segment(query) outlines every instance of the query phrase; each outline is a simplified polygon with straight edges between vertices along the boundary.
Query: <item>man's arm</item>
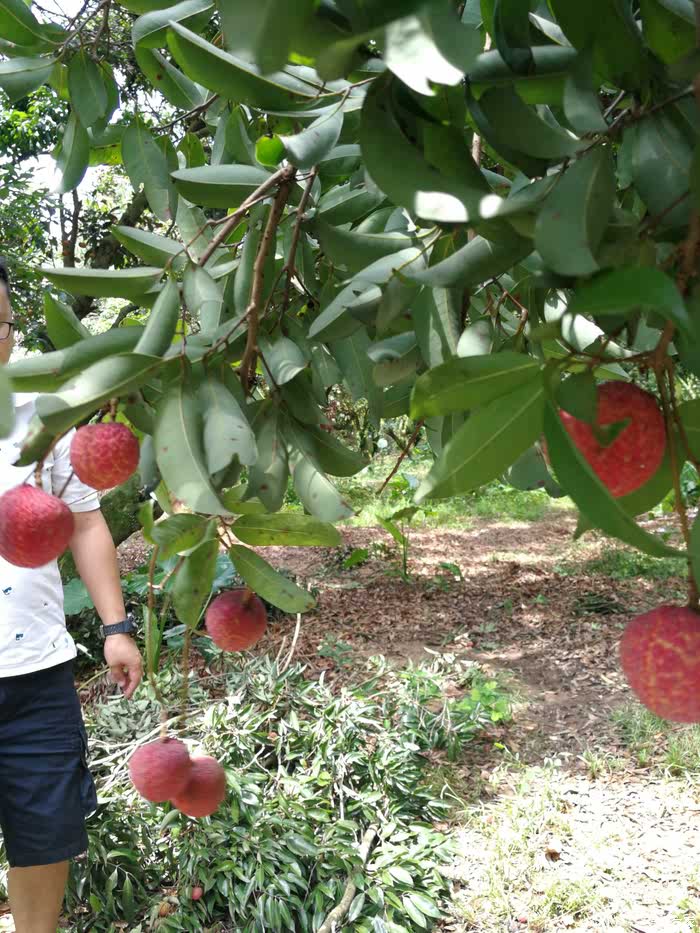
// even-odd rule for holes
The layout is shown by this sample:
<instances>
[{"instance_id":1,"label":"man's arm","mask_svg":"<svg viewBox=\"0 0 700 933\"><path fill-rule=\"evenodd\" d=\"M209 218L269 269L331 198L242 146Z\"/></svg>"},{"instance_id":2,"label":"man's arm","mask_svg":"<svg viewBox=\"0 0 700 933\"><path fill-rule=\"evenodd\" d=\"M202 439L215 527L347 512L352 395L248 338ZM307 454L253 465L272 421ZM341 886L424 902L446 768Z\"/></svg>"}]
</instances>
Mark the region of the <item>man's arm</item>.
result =
<instances>
[{"instance_id":1,"label":"man's arm","mask_svg":"<svg viewBox=\"0 0 700 933\"><path fill-rule=\"evenodd\" d=\"M108 625L122 621L126 615L121 586L116 550L108 527L100 510L95 510L74 513L75 529L70 545L76 566L103 624ZM110 635L105 640L104 654L113 678L121 687L127 699L132 696L143 675L143 664L137 645L128 634Z\"/></svg>"}]
</instances>

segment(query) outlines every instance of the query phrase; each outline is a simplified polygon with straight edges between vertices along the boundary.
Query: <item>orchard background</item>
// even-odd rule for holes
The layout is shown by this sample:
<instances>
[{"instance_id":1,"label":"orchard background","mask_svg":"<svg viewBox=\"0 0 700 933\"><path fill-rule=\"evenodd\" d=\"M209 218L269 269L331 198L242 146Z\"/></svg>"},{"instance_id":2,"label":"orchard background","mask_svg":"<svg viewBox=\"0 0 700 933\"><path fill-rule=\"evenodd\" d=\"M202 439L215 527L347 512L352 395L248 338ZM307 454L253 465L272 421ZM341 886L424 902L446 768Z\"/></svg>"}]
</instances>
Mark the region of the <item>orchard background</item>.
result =
<instances>
[{"instance_id":1,"label":"orchard background","mask_svg":"<svg viewBox=\"0 0 700 933\"><path fill-rule=\"evenodd\" d=\"M80 5L1 0L0 234L12 271L26 354L0 373L0 433L12 430L12 392L38 392L37 414L19 459L30 467L71 427L99 421L124 423L140 441L139 471L102 501L122 553L126 593L141 615L149 679L128 709L104 682L90 603L64 558L68 614L79 635L101 806L91 824L91 856L73 867L65 926L77 930L263 931L548 930L692 931L700 928L697 872L700 666L698 471L699 452L700 18L692 0L431 0L183 0L90 0ZM169 803L148 804L129 782L128 759L162 732L224 765L227 794L213 816L192 820ZM201 624L212 598L235 589L262 600L268 628L252 653L223 653ZM631 697L618 662L619 636L633 617L622 644L624 671L648 710Z\"/></svg>"}]
</instances>

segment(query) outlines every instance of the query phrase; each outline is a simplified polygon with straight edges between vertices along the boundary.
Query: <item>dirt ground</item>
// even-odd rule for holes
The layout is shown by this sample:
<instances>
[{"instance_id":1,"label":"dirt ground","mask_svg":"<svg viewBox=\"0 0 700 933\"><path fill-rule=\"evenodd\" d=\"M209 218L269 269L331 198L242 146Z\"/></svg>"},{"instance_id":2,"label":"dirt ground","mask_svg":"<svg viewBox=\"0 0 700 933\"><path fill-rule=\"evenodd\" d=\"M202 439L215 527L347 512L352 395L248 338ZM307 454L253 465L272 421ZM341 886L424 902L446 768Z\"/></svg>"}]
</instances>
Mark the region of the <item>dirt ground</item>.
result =
<instances>
[{"instance_id":1,"label":"dirt ground","mask_svg":"<svg viewBox=\"0 0 700 933\"><path fill-rule=\"evenodd\" d=\"M615 711L630 709L631 698L617 664L616 645L624 625L635 614L682 596L683 581L645 576L618 580L587 570L587 562L606 547L599 537L573 541L574 514L558 508L542 521L525 523L476 521L465 530L420 528L410 531L409 578L402 577L397 547L382 529L346 528L341 549L260 548L271 564L291 572L318 595L318 608L299 621L289 617L275 619L260 649L306 662L310 673L341 681L369 656L382 653L396 664L417 663L438 652L476 660L506 684L516 698L514 720L469 748L457 764L435 761L456 804L451 829L456 847L448 872L454 893L450 917L440 926L443 933L557 933L572 930L588 933L698 933L700 929L700 792L688 770L675 777L657 765L654 746L643 766L612 720ZM142 565L146 548L137 536L120 548L123 571ZM346 570L342 563L361 549L368 551L365 562ZM658 734L659 752L669 736Z\"/></svg>"},{"instance_id":2,"label":"dirt ground","mask_svg":"<svg viewBox=\"0 0 700 933\"><path fill-rule=\"evenodd\" d=\"M342 551L267 548L264 556L318 591L318 609L301 620L294 657L330 678L344 678L352 664L379 652L400 664L428 659L433 651L476 660L506 682L517 698L514 723L470 749L445 778L461 801L454 821L455 859L449 870L454 890L452 917L441 927L447 933L487 933L575 931L629 933L695 933L700 930L700 874L696 873L700 848L700 793L688 774L674 779L654 764L654 753L642 768L611 719L615 711L630 708L631 698L618 667L616 645L623 627L633 615L682 596L682 580L641 577L619 580L585 570L588 562L606 547L599 537L573 542L574 515L558 509L542 522L523 524L481 522L465 530L415 530L410 534L409 581L400 577L398 554L389 536L379 529L345 529ZM294 641L295 619L284 619L275 623L262 649L286 654ZM371 553L366 563L344 571L341 562L361 547Z\"/></svg>"}]
</instances>

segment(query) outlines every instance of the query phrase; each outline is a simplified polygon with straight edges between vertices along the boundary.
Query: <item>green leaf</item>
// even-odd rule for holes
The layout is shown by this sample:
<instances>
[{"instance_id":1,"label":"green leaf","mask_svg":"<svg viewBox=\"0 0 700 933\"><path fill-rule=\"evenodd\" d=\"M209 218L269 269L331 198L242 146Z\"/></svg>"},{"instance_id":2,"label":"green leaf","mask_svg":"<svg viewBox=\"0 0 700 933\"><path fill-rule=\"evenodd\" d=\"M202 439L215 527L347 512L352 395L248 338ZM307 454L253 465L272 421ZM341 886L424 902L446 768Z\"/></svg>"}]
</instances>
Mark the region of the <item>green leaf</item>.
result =
<instances>
[{"instance_id":1,"label":"green leaf","mask_svg":"<svg viewBox=\"0 0 700 933\"><path fill-rule=\"evenodd\" d=\"M367 459L357 452L340 443L329 431L309 425L305 425L305 432L314 439L314 455L322 471L334 476L352 476L364 469L368 464Z\"/></svg>"},{"instance_id":2,"label":"green leaf","mask_svg":"<svg viewBox=\"0 0 700 933\"><path fill-rule=\"evenodd\" d=\"M402 896L402 902L407 915L416 925L422 929L428 929L428 921L415 904L408 893Z\"/></svg>"},{"instance_id":3,"label":"green leaf","mask_svg":"<svg viewBox=\"0 0 700 933\"><path fill-rule=\"evenodd\" d=\"M207 219L203 211L189 203L183 198L179 198L176 217L176 225L182 241L188 244L188 253L194 260L199 261L213 239L211 230L207 225Z\"/></svg>"},{"instance_id":4,"label":"green leaf","mask_svg":"<svg viewBox=\"0 0 700 933\"><path fill-rule=\"evenodd\" d=\"M319 242L323 252L336 267L346 268L351 274L355 274L379 259L415 245L415 238L408 234L397 231L375 234L361 233L354 230L347 230L328 223L319 217L313 224L313 231Z\"/></svg>"},{"instance_id":5,"label":"green leaf","mask_svg":"<svg viewBox=\"0 0 700 933\"><path fill-rule=\"evenodd\" d=\"M10 102L14 102L25 97L46 83L52 75L55 63L55 59L40 57L21 57L0 61L0 87L8 95ZM0 10L2 1L0 0Z\"/></svg>"},{"instance_id":6,"label":"green leaf","mask_svg":"<svg viewBox=\"0 0 700 933\"><path fill-rule=\"evenodd\" d=\"M30 46L35 45L39 41L45 41L45 35L40 24L23 0L0 0L0 36L5 39L18 45Z\"/></svg>"},{"instance_id":7,"label":"green leaf","mask_svg":"<svg viewBox=\"0 0 700 933\"><path fill-rule=\"evenodd\" d=\"M326 156L336 146L343 127L343 111L337 105L331 112L318 118L298 134L279 137L283 145L288 161L302 170L310 169Z\"/></svg>"},{"instance_id":8,"label":"green leaf","mask_svg":"<svg viewBox=\"0 0 700 933\"><path fill-rule=\"evenodd\" d=\"M555 407L549 401L545 407L544 425L548 452L555 473L564 490L594 525L606 534L619 539L653 556L660 557L680 555L678 551L663 544L660 539L642 530L598 478L575 446L563 425Z\"/></svg>"},{"instance_id":9,"label":"green leaf","mask_svg":"<svg viewBox=\"0 0 700 933\"><path fill-rule=\"evenodd\" d=\"M660 111L626 128L623 140L623 152L630 151L631 173L635 189L653 216L659 215L658 231L673 230L684 231L688 223L691 204L690 198L684 196L690 189L690 169L692 157L692 147L680 129L672 119Z\"/></svg>"},{"instance_id":10,"label":"green leaf","mask_svg":"<svg viewBox=\"0 0 700 933\"><path fill-rule=\"evenodd\" d=\"M569 313L602 316L609 314L624 315L640 308L649 308L662 317L671 321L688 336L694 337L695 329L675 282L661 270L653 267L624 267L600 274L577 290L568 308Z\"/></svg>"},{"instance_id":11,"label":"green leaf","mask_svg":"<svg viewBox=\"0 0 700 933\"><path fill-rule=\"evenodd\" d=\"M301 348L287 337L279 337L273 342L261 336L258 341L262 360L268 380L274 385L279 387L290 381L308 366L309 361Z\"/></svg>"},{"instance_id":12,"label":"green leaf","mask_svg":"<svg viewBox=\"0 0 700 933\"><path fill-rule=\"evenodd\" d=\"M261 598L287 613L303 613L314 607L315 601L308 592L290 581L272 568L269 563L247 547L235 545L229 549L229 556L238 573L247 585Z\"/></svg>"},{"instance_id":13,"label":"green leaf","mask_svg":"<svg viewBox=\"0 0 700 933\"><path fill-rule=\"evenodd\" d=\"M153 232L132 227L120 226L113 226L112 233L116 239L134 255L149 265L165 267L169 262L176 271L181 271L185 266L187 258L183 245L169 238Z\"/></svg>"},{"instance_id":14,"label":"green leaf","mask_svg":"<svg viewBox=\"0 0 700 933\"><path fill-rule=\"evenodd\" d=\"M0 367L0 438L8 437L12 432L15 424L15 413L12 392L12 385L5 366Z\"/></svg>"},{"instance_id":15,"label":"green leaf","mask_svg":"<svg viewBox=\"0 0 700 933\"><path fill-rule=\"evenodd\" d=\"M265 111L286 111L315 102L318 96L327 90L316 74L310 69L296 69L289 66L284 70L264 77L255 65L221 50L198 35L175 22L171 28L168 39L173 56L185 73L193 80L229 100ZM339 95L349 86L343 81L338 90Z\"/></svg>"},{"instance_id":16,"label":"green leaf","mask_svg":"<svg viewBox=\"0 0 700 933\"><path fill-rule=\"evenodd\" d=\"M683 403L678 406L678 417L683 428L683 432L689 448L690 455L697 460L700 460L700 399L693 399ZM685 458L685 450L683 450L683 455Z\"/></svg>"},{"instance_id":17,"label":"green leaf","mask_svg":"<svg viewBox=\"0 0 700 933\"><path fill-rule=\"evenodd\" d=\"M348 285L340 291L309 327L309 337L317 337L327 340L351 335L359 325L347 312L357 298L371 286L385 285L396 274L408 275L412 267L422 268L424 264L421 250L411 247L378 259L356 275ZM381 297L380 289L374 289L378 302Z\"/></svg>"},{"instance_id":18,"label":"green leaf","mask_svg":"<svg viewBox=\"0 0 700 933\"><path fill-rule=\"evenodd\" d=\"M72 57L68 66L68 85L72 107L77 114L79 120L86 127L91 127L98 123L107 113L108 101L107 87L100 67L88 54L84 47Z\"/></svg>"},{"instance_id":19,"label":"green leaf","mask_svg":"<svg viewBox=\"0 0 700 933\"><path fill-rule=\"evenodd\" d=\"M288 447L288 456L294 489L307 510L323 522L336 522L350 517L354 514L353 509L319 467L315 460L299 447L298 443L295 439ZM288 435L299 434L288 425L286 429Z\"/></svg>"},{"instance_id":20,"label":"green leaf","mask_svg":"<svg viewBox=\"0 0 700 933\"><path fill-rule=\"evenodd\" d=\"M199 87L178 69L173 66L159 51L140 45L135 48L134 54L139 67L154 87L174 106L180 109L189 110L196 108L204 102L202 93Z\"/></svg>"},{"instance_id":21,"label":"green leaf","mask_svg":"<svg viewBox=\"0 0 700 933\"><path fill-rule=\"evenodd\" d=\"M598 398L598 391L593 373L588 370L586 372L570 375L560 383L556 396L558 406L576 418L588 424L594 424L597 418Z\"/></svg>"},{"instance_id":22,"label":"green leaf","mask_svg":"<svg viewBox=\"0 0 700 933\"><path fill-rule=\"evenodd\" d=\"M372 364L368 356L368 350L371 341L365 328L361 328L350 336L333 343L331 349L336 361L354 401L358 401L363 398L368 401L371 415L374 409L378 411L381 403L381 393L374 382L372 374Z\"/></svg>"},{"instance_id":23,"label":"green leaf","mask_svg":"<svg viewBox=\"0 0 700 933\"><path fill-rule=\"evenodd\" d=\"M411 403L411 417L417 419L477 408L513 391L524 384L537 379L540 372L540 363L532 357L506 351L492 355L455 358L419 376L415 383Z\"/></svg>"},{"instance_id":24,"label":"green leaf","mask_svg":"<svg viewBox=\"0 0 700 933\"><path fill-rule=\"evenodd\" d=\"M458 285L464 288L472 288L504 273L532 252L532 243L524 239L516 238L505 243L492 242L480 236L476 236L464 246L441 261L426 268L408 267L404 273L408 279L435 287L445 288Z\"/></svg>"},{"instance_id":25,"label":"green leaf","mask_svg":"<svg viewBox=\"0 0 700 933\"><path fill-rule=\"evenodd\" d=\"M170 516L154 524L151 529L150 534L151 539L159 548L159 559L166 560L190 550L199 544L207 531L208 524L206 519L195 515L182 513Z\"/></svg>"},{"instance_id":26,"label":"green leaf","mask_svg":"<svg viewBox=\"0 0 700 933\"><path fill-rule=\"evenodd\" d=\"M29 356L9 364L4 370L11 377L14 391L35 392L49 392L54 391L71 377L84 370L103 358L129 352L134 349L143 331L139 326L109 330L101 334L88 337L64 349L48 353Z\"/></svg>"},{"instance_id":27,"label":"green leaf","mask_svg":"<svg viewBox=\"0 0 700 933\"><path fill-rule=\"evenodd\" d=\"M145 327L143 334L136 347L136 353L155 356L162 356L171 346L181 314L179 288L172 279L168 279L156 300Z\"/></svg>"},{"instance_id":28,"label":"green leaf","mask_svg":"<svg viewBox=\"0 0 700 933\"><path fill-rule=\"evenodd\" d=\"M249 466L257 462L257 450L255 436L244 413L235 397L223 383L208 374L201 384L198 392L201 406L204 413L204 446L209 473L213 475L229 466L235 456L242 465Z\"/></svg>"},{"instance_id":29,"label":"green leaf","mask_svg":"<svg viewBox=\"0 0 700 933\"><path fill-rule=\"evenodd\" d=\"M44 296L44 310L47 329L51 342L57 350L63 349L91 336L90 332L77 317L71 307L53 297L50 293L46 292Z\"/></svg>"},{"instance_id":30,"label":"green leaf","mask_svg":"<svg viewBox=\"0 0 700 933\"><path fill-rule=\"evenodd\" d=\"M286 64L294 38L301 23L313 13L314 5L313 0L298 0L294 3L289 3L285 0L266 0L253 4L244 3L232 4L222 0L218 1L227 48L232 52L240 54L247 60L255 62L263 73L270 73L282 68Z\"/></svg>"},{"instance_id":31,"label":"green leaf","mask_svg":"<svg viewBox=\"0 0 700 933\"><path fill-rule=\"evenodd\" d=\"M577 160L562 174L558 182L546 199L537 219L535 238L535 245L545 263L556 272L568 276L585 276L594 273L600 268L595 255L604 235L615 201L616 184L612 148L599 146L583 158Z\"/></svg>"},{"instance_id":32,"label":"green leaf","mask_svg":"<svg viewBox=\"0 0 700 933\"><path fill-rule=\"evenodd\" d=\"M270 173L261 168L247 165L208 165L206 166L184 169L172 173L177 190L190 202L204 206L222 208L237 207L259 187L270 178Z\"/></svg>"},{"instance_id":33,"label":"green leaf","mask_svg":"<svg viewBox=\"0 0 700 933\"><path fill-rule=\"evenodd\" d=\"M374 182L396 205L404 206L417 216L427 220L449 223L463 223L479 216L479 204L484 195L490 193L490 188L476 166L462 137L449 128L420 121L422 133L431 150L429 158L407 134L404 125L408 115L398 111L391 94L392 85L384 80L377 80L370 88L363 105L360 132L360 141L367 171ZM453 161L461 164L461 171L442 171L434 164L440 153L456 153Z\"/></svg>"},{"instance_id":34,"label":"green leaf","mask_svg":"<svg viewBox=\"0 0 700 933\"><path fill-rule=\"evenodd\" d=\"M316 216L326 222L335 225L354 223L367 215L385 200L383 194L376 190L372 190L363 184L348 184L335 185L323 194L316 205Z\"/></svg>"},{"instance_id":35,"label":"green leaf","mask_svg":"<svg viewBox=\"0 0 700 933\"><path fill-rule=\"evenodd\" d=\"M464 47L464 55L453 55L454 35L450 41L449 30L461 34L468 33L454 14L437 16L437 5L427 6L413 15L394 20L386 26L383 47L383 56L387 67L405 84L420 94L434 96L431 84L458 85L480 49ZM458 58L462 59L457 67L456 62Z\"/></svg>"},{"instance_id":36,"label":"green leaf","mask_svg":"<svg viewBox=\"0 0 700 933\"><path fill-rule=\"evenodd\" d=\"M423 894L414 891L408 894L408 896L416 907L426 916L438 919L442 918L443 914L432 899Z\"/></svg>"},{"instance_id":37,"label":"green leaf","mask_svg":"<svg viewBox=\"0 0 700 933\"><path fill-rule=\"evenodd\" d=\"M474 412L446 445L442 453L416 494L416 502L429 497L442 498L471 491L498 477L526 450L534 443L541 434L544 388L541 380L533 380L509 394L496 399Z\"/></svg>"},{"instance_id":38,"label":"green leaf","mask_svg":"<svg viewBox=\"0 0 700 933\"><path fill-rule=\"evenodd\" d=\"M122 139L122 155L125 169L136 192L142 186L152 212L162 221L169 222L174 219L176 208L175 192L170 177L170 169L165 155L144 123L136 118L127 129Z\"/></svg>"},{"instance_id":39,"label":"green leaf","mask_svg":"<svg viewBox=\"0 0 700 933\"><path fill-rule=\"evenodd\" d=\"M157 407L154 440L157 462L164 480L171 493L193 511L213 515L223 515L228 514L212 485L207 469L202 439L203 425L203 416L194 394L190 387L182 382L170 386Z\"/></svg>"},{"instance_id":40,"label":"green leaf","mask_svg":"<svg viewBox=\"0 0 700 933\"><path fill-rule=\"evenodd\" d=\"M66 431L112 398L117 398L127 393L137 386L162 363L160 359L133 354L124 354L100 360L72 379L52 395L41 395L36 401L36 409L44 425L50 430L58 434Z\"/></svg>"},{"instance_id":41,"label":"green leaf","mask_svg":"<svg viewBox=\"0 0 700 933\"><path fill-rule=\"evenodd\" d=\"M148 48L158 48L165 44L168 29L171 24L185 22L198 15L213 10L214 5L213 0L186 0L182 2L170 5L165 9L159 9L146 13L134 22L132 30L132 40L135 48L141 45Z\"/></svg>"},{"instance_id":42,"label":"green leaf","mask_svg":"<svg viewBox=\"0 0 700 933\"><path fill-rule=\"evenodd\" d=\"M339 532L330 524L318 521L315 517L294 513L279 513L272 515L244 515L235 522L232 529L237 538L246 544L254 546L275 546L279 545L333 547L338 546L342 540Z\"/></svg>"},{"instance_id":43,"label":"green leaf","mask_svg":"<svg viewBox=\"0 0 700 933\"><path fill-rule=\"evenodd\" d=\"M531 4L522 0L495 0L494 11L494 37L495 45L505 61L514 73L526 74L533 68L533 58L530 37L530 26L529 13Z\"/></svg>"},{"instance_id":44,"label":"green leaf","mask_svg":"<svg viewBox=\"0 0 700 933\"><path fill-rule=\"evenodd\" d=\"M563 107L566 118L576 132L582 134L607 132L607 124L603 116L597 92L597 86L594 82L592 59L589 52L581 52L566 78L563 96Z\"/></svg>"},{"instance_id":45,"label":"green leaf","mask_svg":"<svg viewBox=\"0 0 700 933\"><path fill-rule=\"evenodd\" d=\"M461 293L457 295L448 289L422 289L419 295L411 303L411 313L415 329L417 343L424 362L428 367L435 367L456 355L460 336L459 327Z\"/></svg>"},{"instance_id":46,"label":"green leaf","mask_svg":"<svg viewBox=\"0 0 700 933\"><path fill-rule=\"evenodd\" d=\"M116 297L130 299L141 296L157 285L163 273L162 269L151 267L140 267L115 270L51 267L44 266L39 269L45 277L58 287L74 295L87 295L93 297Z\"/></svg>"},{"instance_id":47,"label":"green leaf","mask_svg":"<svg viewBox=\"0 0 700 933\"><path fill-rule=\"evenodd\" d=\"M477 99L488 87L513 87L524 101L529 104L559 104L563 95L565 82L577 58L576 50L569 47L559 47L551 45L544 45L531 48L534 66L528 75L519 75L513 72L497 50L489 51L479 55L469 73L469 82L473 94Z\"/></svg>"},{"instance_id":48,"label":"green leaf","mask_svg":"<svg viewBox=\"0 0 700 933\"><path fill-rule=\"evenodd\" d=\"M670 64L678 60L695 48L696 44L694 24L693 4L688 0L672 0L668 3L661 0L641 0L640 5L642 16L643 35L647 44L665 64Z\"/></svg>"},{"instance_id":49,"label":"green leaf","mask_svg":"<svg viewBox=\"0 0 700 933\"><path fill-rule=\"evenodd\" d=\"M204 542L185 558L175 577L172 592L173 605L177 616L181 623L191 629L197 628L203 611L210 597L214 580L219 552L219 542L216 538Z\"/></svg>"},{"instance_id":50,"label":"green leaf","mask_svg":"<svg viewBox=\"0 0 700 933\"><path fill-rule=\"evenodd\" d=\"M200 266L189 263L185 271L183 286L185 304L191 313L199 320L202 333L207 334L213 333L219 328L224 304L224 297L222 289L206 270Z\"/></svg>"},{"instance_id":51,"label":"green leaf","mask_svg":"<svg viewBox=\"0 0 700 933\"><path fill-rule=\"evenodd\" d=\"M57 166L62 176L58 188L59 193L63 194L76 188L82 180L88 167L90 148L89 138L86 130L79 121L75 113L71 113L67 122L56 158Z\"/></svg>"},{"instance_id":52,"label":"green leaf","mask_svg":"<svg viewBox=\"0 0 700 933\"><path fill-rule=\"evenodd\" d=\"M509 140L515 148L527 156L548 161L558 161L576 154L582 146L582 142L564 131L546 122L511 89L505 88L490 88L479 98L479 107L487 119L498 139ZM500 147L494 142L497 152Z\"/></svg>"},{"instance_id":53,"label":"green leaf","mask_svg":"<svg viewBox=\"0 0 700 933\"><path fill-rule=\"evenodd\" d=\"M260 500L243 498L247 491L245 484L225 490L221 495L222 500L228 509L233 513L244 515L255 515L267 512L265 506Z\"/></svg>"},{"instance_id":54,"label":"green leaf","mask_svg":"<svg viewBox=\"0 0 700 933\"><path fill-rule=\"evenodd\" d=\"M247 498L259 498L271 513L281 509L287 489L287 483L289 474L286 447L280 432L278 409L269 402L262 406L254 422L253 427L255 432L258 455L257 461L249 468Z\"/></svg>"}]
</instances>

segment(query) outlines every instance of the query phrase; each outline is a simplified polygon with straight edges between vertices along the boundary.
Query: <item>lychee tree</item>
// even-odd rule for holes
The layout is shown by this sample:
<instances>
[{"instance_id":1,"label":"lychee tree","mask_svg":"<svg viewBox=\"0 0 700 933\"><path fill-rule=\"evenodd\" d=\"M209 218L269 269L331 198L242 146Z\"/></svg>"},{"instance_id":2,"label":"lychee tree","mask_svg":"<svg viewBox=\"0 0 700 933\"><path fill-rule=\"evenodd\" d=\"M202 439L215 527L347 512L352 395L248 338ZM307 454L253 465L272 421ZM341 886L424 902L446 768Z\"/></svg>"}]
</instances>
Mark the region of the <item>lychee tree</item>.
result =
<instances>
[{"instance_id":1,"label":"lychee tree","mask_svg":"<svg viewBox=\"0 0 700 933\"><path fill-rule=\"evenodd\" d=\"M154 558L176 558L169 599L189 633L199 626L209 603L218 552L223 544L247 589L212 607L209 623L227 645L244 646L265 627L254 594L290 613L308 611L313 598L277 572L252 546L333 544L339 540L334 525L352 513L332 479L359 472L366 460L338 440L328 414L329 391L339 385L367 405L372 422L407 414L426 436L435 458L416 501L463 494L501 476L520 488L564 489L580 510L579 534L592 527L656 557L688 556L688 606L663 607L632 624L622 657L633 687L650 706L676 718L697 718L698 675L700 533L689 521L680 483L681 467L700 458L700 401L676 399L676 370L700 375L698 260L700 241L700 17L692 0L328 0L192 0L168 5L162 0L89 1L75 18L49 20L22 0L0 0L0 86L15 100L46 84L71 108L57 155L64 193L76 189L89 164L119 164L148 201L150 228L115 226L113 235L134 257L125 270L47 267L46 319L57 352L13 363L2 383L8 411L11 390L41 392L19 463L33 466L68 429L89 419L124 422L140 435L140 473L166 514L155 523L149 507L141 515ZM98 336L88 335L69 303L84 296L119 298L135 307L119 328ZM682 546L672 546L636 521L674 489ZM133 59L114 58L109 26L115 16L132 18ZM148 669L155 678L162 630L151 599L146 611ZM119 460L93 433L82 460L111 466ZM307 514L287 514L282 507L290 478ZM153 93L121 94L136 68ZM677 675L673 701L662 702L669 670ZM244 616L248 627L239 639L233 630Z\"/></svg>"}]
</instances>

